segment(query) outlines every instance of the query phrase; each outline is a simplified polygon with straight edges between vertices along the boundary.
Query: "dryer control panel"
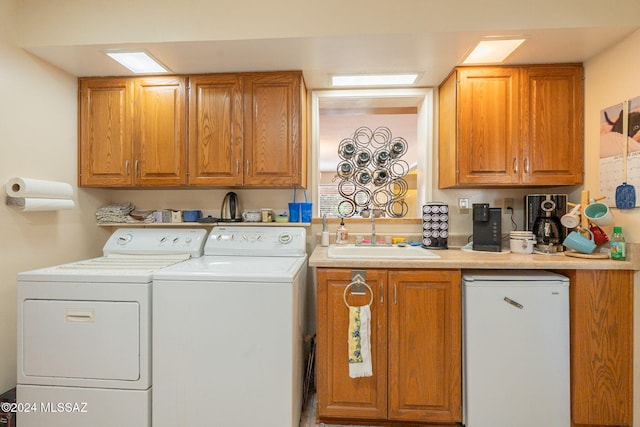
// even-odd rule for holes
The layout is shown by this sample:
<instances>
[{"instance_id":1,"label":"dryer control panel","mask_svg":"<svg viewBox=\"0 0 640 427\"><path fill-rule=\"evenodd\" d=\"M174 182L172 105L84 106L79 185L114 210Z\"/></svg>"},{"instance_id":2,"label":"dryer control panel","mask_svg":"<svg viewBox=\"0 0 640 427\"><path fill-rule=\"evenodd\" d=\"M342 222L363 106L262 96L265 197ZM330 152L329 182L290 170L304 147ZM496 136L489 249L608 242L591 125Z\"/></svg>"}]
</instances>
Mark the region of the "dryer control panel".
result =
<instances>
[{"instance_id":1,"label":"dryer control panel","mask_svg":"<svg viewBox=\"0 0 640 427\"><path fill-rule=\"evenodd\" d=\"M106 256L112 254L188 254L192 257L197 257L202 256L207 233L206 229L157 229L135 228L123 228L115 231L109 238L103 248L103 254Z\"/></svg>"}]
</instances>

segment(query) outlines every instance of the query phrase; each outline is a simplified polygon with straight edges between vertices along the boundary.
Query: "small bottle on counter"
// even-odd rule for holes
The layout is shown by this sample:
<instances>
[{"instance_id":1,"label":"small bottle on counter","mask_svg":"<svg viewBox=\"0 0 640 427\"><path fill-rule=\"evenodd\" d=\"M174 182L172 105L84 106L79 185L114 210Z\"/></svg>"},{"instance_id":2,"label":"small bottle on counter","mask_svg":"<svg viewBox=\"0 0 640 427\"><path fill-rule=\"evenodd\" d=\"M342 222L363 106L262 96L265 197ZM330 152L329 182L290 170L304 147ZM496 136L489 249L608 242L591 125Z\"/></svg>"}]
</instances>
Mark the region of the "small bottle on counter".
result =
<instances>
[{"instance_id":1,"label":"small bottle on counter","mask_svg":"<svg viewBox=\"0 0 640 427\"><path fill-rule=\"evenodd\" d=\"M329 246L329 234L327 228L326 217L326 213L322 218L322 226L321 241L321 245L324 246Z\"/></svg>"},{"instance_id":2,"label":"small bottle on counter","mask_svg":"<svg viewBox=\"0 0 640 427\"><path fill-rule=\"evenodd\" d=\"M624 235L622 233L622 227L618 226L614 226L612 235L610 239L610 258L613 260L618 260L622 261L626 260L626 247Z\"/></svg>"},{"instance_id":3,"label":"small bottle on counter","mask_svg":"<svg viewBox=\"0 0 640 427\"><path fill-rule=\"evenodd\" d=\"M336 234L336 243L339 244L344 244L348 243L348 231L344 223L344 218L341 218L340 227L337 229Z\"/></svg>"}]
</instances>

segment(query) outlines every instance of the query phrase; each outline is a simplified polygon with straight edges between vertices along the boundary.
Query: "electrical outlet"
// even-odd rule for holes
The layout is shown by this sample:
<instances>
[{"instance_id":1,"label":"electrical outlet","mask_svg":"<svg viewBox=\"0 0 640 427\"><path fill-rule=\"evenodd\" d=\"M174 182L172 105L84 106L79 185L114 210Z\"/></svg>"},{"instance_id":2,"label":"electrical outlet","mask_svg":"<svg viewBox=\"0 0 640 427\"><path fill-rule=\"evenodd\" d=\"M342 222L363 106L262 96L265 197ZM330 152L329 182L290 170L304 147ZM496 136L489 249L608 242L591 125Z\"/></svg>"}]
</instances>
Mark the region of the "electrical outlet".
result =
<instances>
[{"instance_id":1,"label":"electrical outlet","mask_svg":"<svg viewBox=\"0 0 640 427\"><path fill-rule=\"evenodd\" d=\"M459 198L458 201L458 212L461 214L468 214L470 211L470 207L469 198Z\"/></svg>"},{"instance_id":2,"label":"electrical outlet","mask_svg":"<svg viewBox=\"0 0 640 427\"><path fill-rule=\"evenodd\" d=\"M508 211L509 210L513 210L514 208L514 199L512 198L504 198L503 203L503 208Z\"/></svg>"}]
</instances>

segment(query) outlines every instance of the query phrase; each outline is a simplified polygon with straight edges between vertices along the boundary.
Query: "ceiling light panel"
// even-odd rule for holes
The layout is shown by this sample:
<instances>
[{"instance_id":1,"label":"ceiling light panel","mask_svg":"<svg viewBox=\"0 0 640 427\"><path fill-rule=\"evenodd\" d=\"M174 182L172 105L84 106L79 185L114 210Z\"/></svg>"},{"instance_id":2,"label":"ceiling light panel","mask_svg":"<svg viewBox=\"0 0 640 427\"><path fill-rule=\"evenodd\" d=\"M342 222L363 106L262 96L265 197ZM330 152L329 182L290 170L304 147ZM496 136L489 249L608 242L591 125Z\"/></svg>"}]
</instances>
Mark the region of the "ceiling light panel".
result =
<instances>
[{"instance_id":1,"label":"ceiling light panel","mask_svg":"<svg viewBox=\"0 0 640 427\"><path fill-rule=\"evenodd\" d=\"M402 74L391 74L349 75L332 75L332 86L386 86L409 85L414 84L418 76L418 73L406 73Z\"/></svg>"},{"instance_id":2,"label":"ceiling light panel","mask_svg":"<svg viewBox=\"0 0 640 427\"><path fill-rule=\"evenodd\" d=\"M463 62L465 64L476 64L501 63L519 47L525 40L524 37L519 39L508 39L486 40L482 40L467 57Z\"/></svg>"},{"instance_id":3,"label":"ceiling light panel","mask_svg":"<svg viewBox=\"0 0 640 427\"><path fill-rule=\"evenodd\" d=\"M145 73L166 73L170 71L147 53L143 51L119 51L113 52L106 52L107 55L121 64L133 72L138 74Z\"/></svg>"}]
</instances>

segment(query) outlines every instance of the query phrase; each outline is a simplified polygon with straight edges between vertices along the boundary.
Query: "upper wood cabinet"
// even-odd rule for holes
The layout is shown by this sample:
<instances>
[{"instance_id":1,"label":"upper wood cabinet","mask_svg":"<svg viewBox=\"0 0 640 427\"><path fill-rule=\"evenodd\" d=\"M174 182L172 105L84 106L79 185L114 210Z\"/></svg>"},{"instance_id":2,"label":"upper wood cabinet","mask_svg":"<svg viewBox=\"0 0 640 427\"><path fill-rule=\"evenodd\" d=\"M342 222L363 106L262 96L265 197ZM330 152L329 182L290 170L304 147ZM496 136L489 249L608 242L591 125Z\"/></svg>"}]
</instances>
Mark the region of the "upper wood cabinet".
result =
<instances>
[{"instance_id":1,"label":"upper wood cabinet","mask_svg":"<svg viewBox=\"0 0 640 427\"><path fill-rule=\"evenodd\" d=\"M307 169L306 90L301 71L215 74L169 77L115 78L81 78L79 82L80 111L79 126L79 186L112 187L182 186L269 187L306 187Z\"/></svg>"},{"instance_id":2,"label":"upper wood cabinet","mask_svg":"<svg viewBox=\"0 0 640 427\"><path fill-rule=\"evenodd\" d=\"M189 81L189 173L188 184L194 186L241 186L243 182L243 115L242 78L236 74L213 74L211 75L190 76Z\"/></svg>"},{"instance_id":3,"label":"upper wood cabinet","mask_svg":"<svg viewBox=\"0 0 640 427\"><path fill-rule=\"evenodd\" d=\"M366 420L370 423L399 422L406 424L436 423L453 425L461 420L461 295L459 270L366 270L366 281L374 293L371 305L371 340L373 377L349 378L347 338L349 318L344 299L345 288L351 281L351 270L345 269L317 268L317 349L316 353L317 385L317 410L320 421L341 424L341 420ZM369 304L371 296L368 291L366 295L348 295L348 302L353 305Z\"/></svg>"},{"instance_id":4,"label":"upper wood cabinet","mask_svg":"<svg viewBox=\"0 0 640 427\"><path fill-rule=\"evenodd\" d=\"M79 185L91 187L166 186L180 186L186 184L186 79L182 77L163 76L138 78L94 78L80 79L79 86L80 105L79 134Z\"/></svg>"},{"instance_id":5,"label":"upper wood cabinet","mask_svg":"<svg viewBox=\"0 0 640 427\"><path fill-rule=\"evenodd\" d=\"M79 167L79 186L128 186L133 184L133 176L131 172L131 163L133 156L133 85L130 79L109 78L111 79L80 79L79 84L79 145L78 149Z\"/></svg>"},{"instance_id":6,"label":"upper wood cabinet","mask_svg":"<svg viewBox=\"0 0 640 427\"><path fill-rule=\"evenodd\" d=\"M583 176L583 73L581 64L551 65L481 67L462 67L455 69L439 89L439 188L486 186L552 185L568 185L581 184Z\"/></svg>"},{"instance_id":7,"label":"upper wood cabinet","mask_svg":"<svg viewBox=\"0 0 640 427\"><path fill-rule=\"evenodd\" d=\"M262 73L250 73L189 76L189 185L194 186L292 187L297 186L306 187L306 90L301 72L266 72Z\"/></svg>"},{"instance_id":8,"label":"upper wood cabinet","mask_svg":"<svg viewBox=\"0 0 640 427\"><path fill-rule=\"evenodd\" d=\"M271 187L286 187L297 186L306 187L306 161L307 157L306 144L306 91L301 72L284 72L280 73L253 73L244 77L244 163L245 169L244 186Z\"/></svg>"}]
</instances>

